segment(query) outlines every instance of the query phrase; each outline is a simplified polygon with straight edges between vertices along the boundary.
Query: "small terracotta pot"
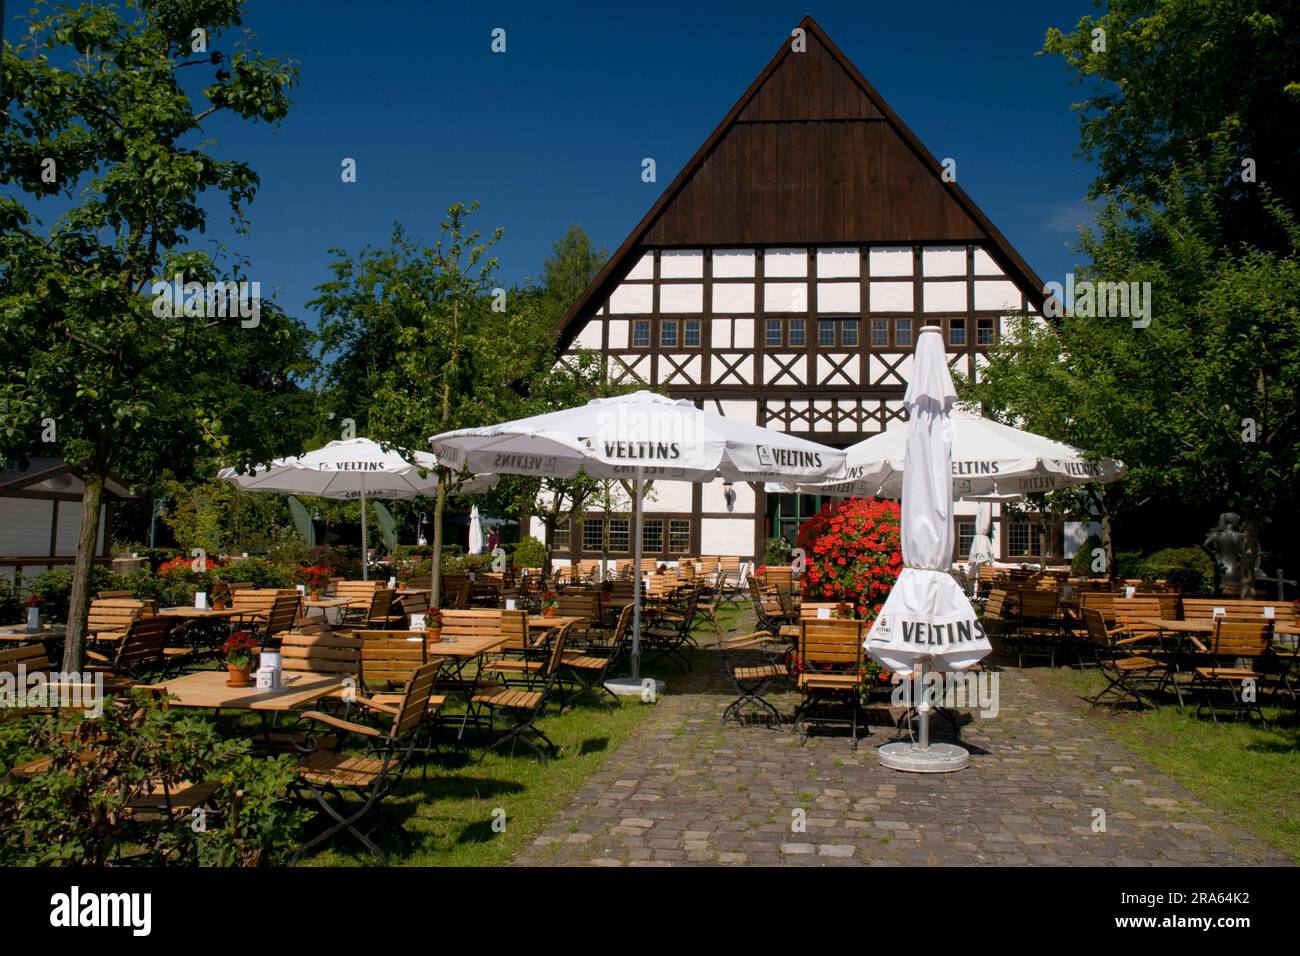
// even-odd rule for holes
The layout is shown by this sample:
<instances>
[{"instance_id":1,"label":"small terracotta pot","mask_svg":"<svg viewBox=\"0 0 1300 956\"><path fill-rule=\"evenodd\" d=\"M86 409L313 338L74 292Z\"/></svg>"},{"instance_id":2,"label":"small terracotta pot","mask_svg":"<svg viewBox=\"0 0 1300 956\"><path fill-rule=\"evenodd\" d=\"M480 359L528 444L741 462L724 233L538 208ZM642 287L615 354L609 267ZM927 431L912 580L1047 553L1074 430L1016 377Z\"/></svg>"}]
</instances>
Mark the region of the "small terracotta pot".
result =
<instances>
[{"instance_id":1,"label":"small terracotta pot","mask_svg":"<svg viewBox=\"0 0 1300 956\"><path fill-rule=\"evenodd\" d=\"M546 618L553 618L557 616L557 607L553 605L542 608L542 616Z\"/></svg>"},{"instance_id":2,"label":"small terracotta pot","mask_svg":"<svg viewBox=\"0 0 1300 956\"><path fill-rule=\"evenodd\" d=\"M252 682L251 677L252 665L250 664L243 667L238 667L227 663L228 679L225 684L230 687L244 687L251 686Z\"/></svg>"},{"instance_id":3,"label":"small terracotta pot","mask_svg":"<svg viewBox=\"0 0 1300 956\"><path fill-rule=\"evenodd\" d=\"M427 626L425 629L427 643L437 643L441 641L441 633L442 629L441 624L434 626Z\"/></svg>"}]
</instances>

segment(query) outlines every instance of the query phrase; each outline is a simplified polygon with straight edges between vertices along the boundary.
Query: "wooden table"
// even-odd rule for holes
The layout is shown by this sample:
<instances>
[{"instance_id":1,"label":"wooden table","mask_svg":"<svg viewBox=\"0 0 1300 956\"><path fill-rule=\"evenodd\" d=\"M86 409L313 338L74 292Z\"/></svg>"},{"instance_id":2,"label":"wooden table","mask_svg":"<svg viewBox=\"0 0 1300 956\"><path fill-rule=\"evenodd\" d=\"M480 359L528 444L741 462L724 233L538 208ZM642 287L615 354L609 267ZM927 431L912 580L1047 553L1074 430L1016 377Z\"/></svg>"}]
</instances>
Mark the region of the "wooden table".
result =
<instances>
[{"instance_id":1,"label":"wooden table","mask_svg":"<svg viewBox=\"0 0 1300 956\"><path fill-rule=\"evenodd\" d=\"M369 607L369 598L351 598L331 597L311 598L307 597L301 601L305 613L314 610L320 610L326 621L330 620L329 611L334 610L340 611L344 608L361 606ZM341 619L341 614L336 614L333 623L337 624Z\"/></svg>"},{"instance_id":2,"label":"wooden table","mask_svg":"<svg viewBox=\"0 0 1300 956\"><path fill-rule=\"evenodd\" d=\"M152 685L148 688L174 697L169 706L216 710L229 709L259 711L287 711L315 701L340 690L344 685L339 675L318 675L303 673L283 673L284 690L274 691L253 687L235 688L226 686L228 672L223 671L199 671Z\"/></svg>"},{"instance_id":3,"label":"wooden table","mask_svg":"<svg viewBox=\"0 0 1300 956\"><path fill-rule=\"evenodd\" d=\"M543 615L530 615L527 622L528 628L532 630L546 630L568 625L573 625L583 622L587 619L579 616L558 616L547 617Z\"/></svg>"},{"instance_id":4,"label":"wooden table","mask_svg":"<svg viewBox=\"0 0 1300 956\"><path fill-rule=\"evenodd\" d=\"M24 643L47 642L55 642L62 641L66 636L66 625L42 625L38 631L28 631L24 625L16 625L11 627L0 628L0 642L20 644Z\"/></svg>"},{"instance_id":5,"label":"wooden table","mask_svg":"<svg viewBox=\"0 0 1300 956\"><path fill-rule=\"evenodd\" d=\"M443 639L436 642L425 642L426 653L429 658L440 657L465 661L499 649L506 643L507 637L498 633L471 637L459 637L453 640Z\"/></svg>"},{"instance_id":6,"label":"wooden table","mask_svg":"<svg viewBox=\"0 0 1300 956\"><path fill-rule=\"evenodd\" d=\"M239 616L245 612L238 609L228 608L219 610L211 607L201 609L192 607L179 606L161 609L157 614L164 617L175 617L190 620L198 620L229 619Z\"/></svg>"}]
</instances>

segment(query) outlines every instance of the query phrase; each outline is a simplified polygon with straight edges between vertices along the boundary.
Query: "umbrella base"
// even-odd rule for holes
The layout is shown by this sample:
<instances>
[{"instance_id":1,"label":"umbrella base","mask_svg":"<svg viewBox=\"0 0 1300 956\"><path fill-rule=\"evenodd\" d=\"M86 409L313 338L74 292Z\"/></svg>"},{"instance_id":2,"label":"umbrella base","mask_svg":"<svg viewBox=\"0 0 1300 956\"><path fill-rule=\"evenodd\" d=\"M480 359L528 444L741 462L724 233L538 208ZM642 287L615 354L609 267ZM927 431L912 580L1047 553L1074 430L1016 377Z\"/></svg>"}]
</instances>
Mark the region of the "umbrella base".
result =
<instances>
[{"instance_id":1,"label":"umbrella base","mask_svg":"<svg viewBox=\"0 0 1300 956\"><path fill-rule=\"evenodd\" d=\"M645 678L639 681L634 681L629 677L610 679L604 683L604 687L616 696L625 697L641 697L650 703L666 692L666 684L661 680Z\"/></svg>"},{"instance_id":2,"label":"umbrella base","mask_svg":"<svg viewBox=\"0 0 1300 956\"><path fill-rule=\"evenodd\" d=\"M914 743L899 741L880 746L877 751L879 762L884 767L906 772L931 773L943 773L961 770L969 766L970 754L966 749L955 744L933 743L924 750Z\"/></svg>"}]
</instances>

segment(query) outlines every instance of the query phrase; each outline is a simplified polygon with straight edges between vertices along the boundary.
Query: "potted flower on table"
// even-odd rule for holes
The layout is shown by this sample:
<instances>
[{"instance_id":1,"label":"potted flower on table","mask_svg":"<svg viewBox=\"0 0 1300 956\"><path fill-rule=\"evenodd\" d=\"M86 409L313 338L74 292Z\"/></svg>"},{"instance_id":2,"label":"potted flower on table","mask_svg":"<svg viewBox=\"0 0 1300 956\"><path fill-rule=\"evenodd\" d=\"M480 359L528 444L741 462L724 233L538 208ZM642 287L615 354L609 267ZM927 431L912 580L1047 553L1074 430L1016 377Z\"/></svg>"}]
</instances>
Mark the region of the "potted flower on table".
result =
<instances>
[{"instance_id":1,"label":"potted flower on table","mask_svg":"<svg viewBox=\"0 0 1300 956\"><path fill-rule=\"evenodd\" d=\"M541 605L543 617L550 618L555 617L557 613L558 603L558 597L556 592L548 590L543 592L541 596Z\"/></svg>"},{"instance_id":2,"label":"potted flower on table","mask_svg":"<svg viewBox=\"0 0 1300 956\"><path fill-rule=\"evenodd\" d=\"M223 652L228 671L227 687L246 687L252 685L251 672L259 650L259 644L248 631L239 630L232 633L223 646Z\"/></svg>"},{"instance_id":3,"label":"potted flower on table","mask_svg":"<svg viewBox=\"0 0 1300 956\"><path fill-rule=\"evenodd\" d=\"M443 624L441 609L430 607L425 614L425 623L426 641L429 643L437 643L441 641L441 635Z\"/></svg>"},{"instance_id":4,"label":"potted flower on table","mask_svg":"<svg viewBox=\"0 0 1300 956\"><path fill-rule=\"evenodd\" d=\"M328 587L332 571L328 566L307 566L303 570L311 600L318 600Z\"/></svg>"}]
</instances>

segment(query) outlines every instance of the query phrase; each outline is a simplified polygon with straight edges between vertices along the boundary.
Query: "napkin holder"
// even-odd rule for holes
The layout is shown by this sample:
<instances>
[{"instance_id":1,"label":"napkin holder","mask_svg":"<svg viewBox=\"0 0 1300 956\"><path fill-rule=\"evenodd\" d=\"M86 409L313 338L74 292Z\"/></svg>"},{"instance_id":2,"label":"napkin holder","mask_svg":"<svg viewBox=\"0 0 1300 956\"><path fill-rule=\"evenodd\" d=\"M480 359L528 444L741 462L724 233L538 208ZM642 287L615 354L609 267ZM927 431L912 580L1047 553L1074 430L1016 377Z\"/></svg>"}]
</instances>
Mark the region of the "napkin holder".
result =
<instances>
[{"instance_id":1,"label":"napkin holder","mask_svg":"<svg viewBox=\"0 0 1300 956\"><path fill-rule=\"evenodd\" d=\"M283 686L281 654L274 652L262 652L259 657L259 667L255 675L255 687L260 690L281 690Z\"/></svg>"}]
</instances>

